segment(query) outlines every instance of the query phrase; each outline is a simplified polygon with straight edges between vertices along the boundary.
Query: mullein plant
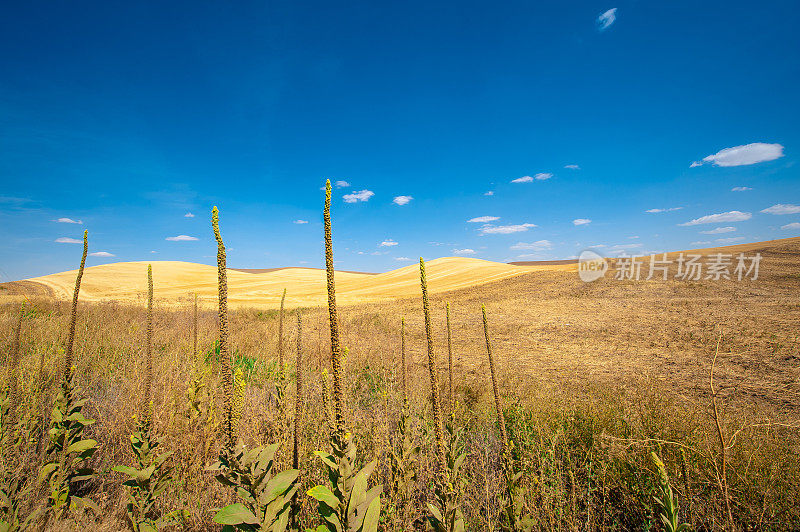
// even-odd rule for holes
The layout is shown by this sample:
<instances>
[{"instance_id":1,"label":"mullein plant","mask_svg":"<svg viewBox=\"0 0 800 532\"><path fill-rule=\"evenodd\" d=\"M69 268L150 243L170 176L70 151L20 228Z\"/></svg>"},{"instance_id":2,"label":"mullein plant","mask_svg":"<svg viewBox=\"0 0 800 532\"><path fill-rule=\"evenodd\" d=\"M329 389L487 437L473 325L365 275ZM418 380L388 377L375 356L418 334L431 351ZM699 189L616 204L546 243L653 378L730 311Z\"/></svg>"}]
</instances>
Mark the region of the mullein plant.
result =
<instances>
[{"instance_id":1,"label":"mullein plant","mask_svg":"<svg viewBox=\"0 0 800 532\"><path fill-rule=\"evenodd\" d=\"M655 452L651 452L650 457L657 471L657 486L656 493L653 497L660 521L667 532L687 532L692 529L689 524L680 522L679 517L678 499L674 494L670 484L665 465Z\"/></svg>"},{"instance_id":2,"label":"mullein plant","mask_svg":"<svg viewBox=\"0 0 800 532\"><path fill-rule=\"evenodd\" d=\"M436 365L424 260L420 257L420 282L421 286L429 368L434 431L436 446L436 468L433 490L434 502L426 504L429 511L428 528L437 532L459 532L465 530L464 517L461 508L465 487L465 482L461 474L461 469L466 455L460 446L460 431L453 430L452 436L449 442L445 442L442 420L442 411L440 398L438 373Z\"/></svg>"},{"instance_id":3,"label":"mullein plant","mask_svg":"<svg viewBox=\"0 0 800 532\"><path fill-rule=\"evenodd\" d=\"M248 449L238 443L238 424L243 402L244 381L241 375L234 375L228 350L227 288L225 247L219 229L219 211L215 206L212 211L212 226L218 247L217 262L218 267L219 317L219 345L225 400L225 410L223 420L224 444L217 462L209 468L216 473L217 480L223 484L234 488L241 501L227 506L216 512L214 521L223 525L223 530L261 531L280 532L288 529L292 499L297 489L298 470L294 469L278 472L275 460L278 444Z\"/></svg>"},{"instance_id":4,"label":"mullein plant","mask_svg":"<svg viewBox=\"0 0 800 532\"><path fill-rule=\"evenodd\" d=\"M354 470L358 461L357 450L350 433L345 431L342 380L342 355L340 348L335 292L330 212L331 183L327 180L324 210L324 232L329 319L331 338L331 364L333 376L333 430L330 440L332 452L315 451L327 469L329 481L328 485L317 485L309 490L308 494L318 501L319 514L325 522L316 530L334 532L376 532L380 516L380 497L382 486L378 485L368 489L368 479L378 463L375 459L358 471Z\"/></svg>"},{"instance_id":5,"label":"mullein plant","mask_svg":"<svg viewBox=\"0 0 800 532\"><path fill-rule=\"evenodd\" d=\"M393 484L394 491L401 504L406 502L410 497L410 490L417 478L417 466L420 447L416 442L410 421L411 415L407 387L408 383L405 340L405 321L404 316L401 320L400 350L401 354L402 388L402 404L399 416L393 444L390 453Z\"/></svg>"},{"instance_id":6,"label":"mullein plant","mask_svg":"<svg viewBox=\"0 0 800 532\"><path fill-rule=\"evenodd\" d=\"M152 430L153 414L152 390L153 386L153 363L152 346L153 324L153 289L152 266L148 265L148 286L146 324L146 367L144 396L136 429L130 437L131 447L135 457L136 467L116 466L111 468L130 477L122 484L129 488L126 507L129 524L134 532L154 532L168 526L178 524L183 516L179 510L155 517L154 507L158 498L173 481L172 474L173 469L167 462L172 455L172 451L161 453L155 449L162 445L162 439L154 435Z\"/></svg>"},{"instance_id":7,"label":"mullein plant","mask_svg":"<svg viewBox=\"0 0 800 532\"><path fill-rule=\"evenodd\" d=\"M500 527L503 532L528 532L534 528L534 519L525 511L526 489L521 483L522 473L516 466L513 454L513 442L508 439L497 379L487 317L486 309L483 304L481 308L484 334L489 362L495 408L500 432L502 448L501 455L501 465L506 488L500 497L500 504L503 510L500 519Z\"/></svg>"},{"instance_id":8,"label":"mullein plant","mask_svg":"<svg viewBox=\"0 0 800 532\"><path fill-rule=\"evenodd\" d=\"M48 483L49 493L47 504L48 518L59 520L69 511L74 512L89 508L99 515L99 508L92 500L76 496L77 487L96 476L94 470L89 466L88 461L97 449L97 441L83 438L86 428L94 424L94 420L86 418L81 411L87 400L81 397L81 391L73 382L75 368L73 361L78 298L88 249L88 231L84 231L83 252L74 289L61 385L50 417L49 442L46 452L48 461L40 468L39 479Z\"/></svg>"},{"instance_id":9,"label":"mullein plant","mask_svg":"<svg viewBox=\"0 0 800 532\"><path fill-rule=\"evenodd\" d=\"M296 312L297 326L296 351L296 389L293 434L293 442L292 465L293 469L300 471L300 434L303 411L303 375L302 368L302 320L299 308ZM292 504L290 520L290 529L294 531L301 531L300 520L301 502L299 499L299 493L296 491L292 499Z\"/></svg>"},{"instance_id":10,"label":"mullein plant","mask_svg":"<svg viewBox=\"0 0 800 532\"><path fill-rule=\"evenodd\" d=\"M451 333L450 310L450 304L449 301L446 305L446 326L447 338L448 360L448 395L449 417L449 425L453 425L455 420L455 407L453 375L453 366L452 343Z\"/></svg>"},{"instance_id":11,"label":"mullein plant","mask_svg":"<svg viewBox=\"0 0 800 532\"><path fill-rule=\"evenodd\" d=\"M284 289L282 294L279 313L278 328L278 365L275 377L275 396L278 416L277 427L277 436L280 438L286 434L288 426L288 422L286 398L287 384L288 386L284 353L284 336L283 332L285 299L287 291Z\"/></svg>"}]
</instances>

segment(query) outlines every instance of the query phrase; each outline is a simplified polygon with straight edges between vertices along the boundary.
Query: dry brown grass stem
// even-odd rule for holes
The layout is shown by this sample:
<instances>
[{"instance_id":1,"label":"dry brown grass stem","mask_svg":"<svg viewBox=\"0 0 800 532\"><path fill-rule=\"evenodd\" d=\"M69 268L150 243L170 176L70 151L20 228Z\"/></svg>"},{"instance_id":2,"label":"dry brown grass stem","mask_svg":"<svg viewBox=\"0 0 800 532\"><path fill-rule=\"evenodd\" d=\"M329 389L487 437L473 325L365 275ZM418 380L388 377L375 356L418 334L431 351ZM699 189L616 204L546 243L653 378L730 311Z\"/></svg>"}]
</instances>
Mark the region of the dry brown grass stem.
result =
<instances>
[{"instance_id":1,"label":"dry brown grass stem","mask_svg":"<svg viewBox=\"0 0 800 532\"><path fill-rule=\"evenodd\" d=\"M78 272L74 291L70 317L68 338L65 353L65 358L63 374L65 387L71 383L74 354L73 350L77 316L77 305L79 296L81 280L83 275L88 249L88 230L85 229L83 239L83 252Z\"/></svg>"},{"instance_id":2,"label":"dry brown grass stem","mask_svg":"<svg viewBox=\"0 0 800 532\"><path fill-rule=\"evenodd\" d=\"M719 414L714 386L714 370L723 334L722 328L720 328L709 376L709 380L712 404L712 412L720 445L720 464L717 477L718 483L724 499L729 530L735 530L734 522L730 505L730 499L728 490L727 471L726 442L719 418ZM713 465L717 468L716 459Z\"/></svg>"},{"instance_id":3,"label":"dry brown grass stem","mask_svg":"<svg viewBox=\"0 0 800 532\"><path fill-rule=\"evenodd\" d=\"M405 318L401 316L401 354L402 376L402 392L403 408L407 410L409 406L408 393L408 387L407 364L406 358L405 335Z\"/></svg>"},{"instance_id":4,"label":"dry brown grass stem","mask_svg":"<svg viewBox=\"0 0 800 532\"><path fill-rule=\"evenodd\" d=\"M302 353L302 320L299 308L296 312L297 319L296 360L296 395L294 419L293 465L293 469L299 469L299 437L300 425L302 414L303 388Z\"/></svg>"},{"instance_id":5,"label":"dry brown grass stem","mask_svg":"<svg viewBox=\"0 0 800 532\"><path fill-rule=\"evenodd\" d=\"M144 419L147 425L150 421L153 380L153 361L152 348L153 326L153 289L152 266L148 265L147 277L148 283L147 305L146 318L146 364L145 387L143 410Z\"/></svg>"},{"instance_id":6,"label":"dry brown grass stem","mask_svg":"<svg viewBox=\"0 0 800 532\"><path fill-rule=\"evenodd\" d=\"M450 420L453 421L455 414L454 394L453 387L453 368L452 345L451 334L450 311L450 303L446 302L446 324L447 338L448 360L448 400Z\"/></svg>"},{"instance_id":7,"label":"dry brown grass stem","mask_svg":"<svg viewBox=\"0 0 800 532\"><path fill-rule=\"evenodd\" d=\"M212 226L218 248L217 256L218 276L218 307L219 329L219 353L224 395L224 407L223 428L226 438L226 444L231 451L235 446L236 438L234 431L234 376L228 349L228 328L227 295L226 257L225 246L219 228L219 212L216 206L212 210Z\"/></svg>"},{"instance_id":8,"label":"dry brown grass stem","mask_svg":"<svg viewBox=\"0 0 800 532\"><path fill-rule=\"evenodd\" d=\"M489 361L490 369L493 391L495 407L503 445L505 451L508 451L508 441L502 407L500 399L499 388L497 383L496 372L491 344L485 305L482 305L482 319L487 352Z\"/></svg>"},{"instance_id":9,"label":"dry brown grass stem","mask_svg":"<svg viewBox=\"0 0 800 532\"><path fill-rule=\"evenodd\" d=\"M278 347L279 365L278 369L282 377L285 371L284 352L283 333L284 311L284 307L287 290L284 288L281 299L279 314L278 335Z\"/></svg>"},{"instance_id":10,"label":"dry brown grass stem","mask_svg":"<svg viewBox=\"0 0 800 532\"><path fill-rule=\"evenodd\" d=\"M11 349L9 361L8 380L8 395L10 402L11 425L13 425L15 418L15 412L16 408L19 403L18 382L18 374L20 363L21 333L25 310L25 303L23 302L18 313L17 320L13 333Z\"/></svg>"},{"instance_id":11,"label":"dry brown grass stem","mask_svg":"<svg viewBox=\"0 0 800 532\"><path fill-rule=\"evenodd\" d=\"M327 288L330 332L331 336L331 362L333 377L333 392L334 424L336 433L341 437L344 433L342 375L342 370L335 289L330 209L331 199L331 182L327 179L324 209L324 233Z\"/></svg>"},{"instance_id":12,"label":"dry brown grass stem","mask_svg":"<svg viewBox=\"0 0 800 532\"><path fill-rule=\"evenodd\" d=\"M193 353L193 360L196 360L197 356L198 336L198 295L196 292L194 295L193 318L193 335L192 339Z\"/></svg>"},{"instance_id":13,"label":"dry brown grass stem","mask_svg":"<svg viewBox=\"0 0 800 532\"><path fill-rule=\"evenodd\" d=\"M446 466L445 450L442 421L441 407L439 393L439 384L438 373L435 361L434 347L430 315L424 259L420 256L420 280L423 303L423 309L427 343L428 361L431 385L431 394L433 410L435 439L436 437L437 454L439 458L439 465L443 470Z\"/></svg>"}]
</instances>

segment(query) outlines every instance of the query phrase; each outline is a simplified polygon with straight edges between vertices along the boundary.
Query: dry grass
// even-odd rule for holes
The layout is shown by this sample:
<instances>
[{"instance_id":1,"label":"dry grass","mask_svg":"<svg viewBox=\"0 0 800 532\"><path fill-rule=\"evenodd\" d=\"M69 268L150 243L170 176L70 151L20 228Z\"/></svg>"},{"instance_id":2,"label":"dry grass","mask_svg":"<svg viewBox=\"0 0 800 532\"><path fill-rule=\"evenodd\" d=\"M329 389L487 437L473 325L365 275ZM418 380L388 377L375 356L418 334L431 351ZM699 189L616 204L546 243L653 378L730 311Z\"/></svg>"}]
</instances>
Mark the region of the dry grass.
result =
<instances>
[{"instance_id":1,"label":"dry grass","mask_svg":"<svg viewBox=\"0 0 800 532\"><path fill-rule=\"evenodd\" d=\"M800 244L789 242L764 250L759 281L688 282L676 281L628 282L605 280L586 285L569 271L538 271L471 288L430 294L435 348L442 354L447 348L444 301L450 301L457 421L465 427L467 492L464 507L468 530L495 530L498 522L497 494L501 488L500 447L479 305L485 301L491 321L493 348L509 438L516 443L530 500L526 502L540 530L641 529L652 517L655 474L647 455L654 449L664 459L684 516L697 530L725 530L725 503L718 487L719 440L712 417L708 378L718 333L724 330L714 376L727 460L727 484L737 528L787 530L800 528L800 435L800 359L797 352L800 327ZM343 359L344 417L362 455L381 459L376 482L389 482L387 453L402 400L400 358L400 315L405 316L410 404L420 425L423 445L414 507L401 515L392 513L391 501L384 501L383 530L414 529L409 520L421 518L436 458L430 414L426 340L419 292L414 297L390 302L339 306L341 346L349 353ZM175 453L177 484L163 497L163 509L186 508L191 514L186 530L213 530L211 509L233 502L232 494L204 471L222 446L223 395L213 391L210 414L194 425L184 419L189 380L207 373L210 390L220 390L220 368L212 350L218 327L214 311L198 311L198 357L193 356L192 302L165 311L156 288L153 340L155 430ZM62 529L124 530L122 478L109 467L129 461L128 440L145 383L145 311L141 307L112 303L79 303L75 348L75 380L89 399L86 415L98 421L89 434L101 444L94 461L100 476L83 490L106 510L100 523L61 524ZM248 380L239 433L248 445L261 444L278 423L272 397L277 367L277 312L240 308L229 313L229 350ZM34 397L43 359L46 390L35 410L46 412L63 362L70 305L47 298L30 302L23 324L19 386L22 397ZM308 456L314 449L327 449L328 434L321 406L320 370L328 364L330 345L327 309L316 307L303 309L304 408L300 449L303 491L324 481L321 466ZM19 306L10 302L0 307L0 332L6 339L2 362L6 368ZM303 524L316 526L315 503L301 496ZM31 472L37 456L28 455L24 466ZM292 453L285 452L280 467L289 467ZM27 502L31 506L41 503L41 492Z\"/></svg>"}]
</instances>

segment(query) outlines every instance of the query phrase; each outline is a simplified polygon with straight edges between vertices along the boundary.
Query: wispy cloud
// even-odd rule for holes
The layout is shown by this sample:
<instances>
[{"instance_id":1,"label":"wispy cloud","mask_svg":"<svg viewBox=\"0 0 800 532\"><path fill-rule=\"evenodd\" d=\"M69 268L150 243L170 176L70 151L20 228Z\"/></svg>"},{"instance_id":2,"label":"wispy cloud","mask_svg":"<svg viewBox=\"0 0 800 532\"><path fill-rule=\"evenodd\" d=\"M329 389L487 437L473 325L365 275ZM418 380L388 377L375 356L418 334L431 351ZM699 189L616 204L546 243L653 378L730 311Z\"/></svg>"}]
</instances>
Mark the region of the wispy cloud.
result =
<instances>
[{"instance_id":1,"label":"wispy cloud","mask_svg":"<svg viewBox=\"0 0 800 532\"><path fill-rule=\"evenodd\" d=\"M486 192L482 195L487 196L493 196L495 194L493 190L492 192L491 190Z\"/></svg>"},{"instance_id":2,"label":"wispy cloud","mask_svg":"<svg viewBox=\"0 0 800 532\"><path fill-rule=\"evenodd\" d=\"M576 170L580 169L579 165L575 164L569 164L564 166L565 169L569 169Z\"/></svg>"},{"instance_id":3,"label":"wispy cloud","mask_svg":"<svg viewBox=\"0 0 800 532\"><path fill-rule=\"evenodd\" d=\"M56 243L80 244L84 242L81 240L68 237L60 237L55 240Z\"/></svg>"},{"instance_id":4,"label":"wispy cloud","mask_svg":"<svg viewBox=\"0 0 800 532\"><path fill-rule=\"evenodd\" d=\"M184 216L184 217L189 218L193 218L196 216L193 213L189 212L187 212Z\"/></svg>"},{"instance_id":5,"label":"wispy cloud","mask_svg":"<svg viewBox=\"0 0 800 532\"><path fill-rule=\"evenodd\" d=\"M115 257L115 255L111 253L104 251L97 251L99 252L95 252L89 253L90 256L99 257Z\"/></svg>"},{"instance_id":6,"label":"wispy cloud","mask_svg":"<svg viewBox=\"0 0 800 532\"><path fill-rule=\"evenodd\" d=\"M334 183L337 188L342 188L349 187L352 185L348 182L343 180L338 180Z\"/></svg>"},{"instance_id":7,"label":"wispy cloud","mask_svg":"<svg viewBox=\"0 0 800 532\"><path fill-rule=\"evenodd\" d=\"M499 226L487 225L483 226L480 230L481 235L492 234L508 234L527 231L531 228L537 227L536 224L529 223Z\"/></svg>"},{"instance_id":8,"label":"wispy cloud","mask_svg":"<svg viewBox=\"0 0 800 532\"><path fill-rule=\"evenodd\" d=\"M672 207L670 208L657 208L649 209L644 212L648 213L658 213L671 212L683 209L683 207Z\"/></svg>"},{"instance_id":9,"label":"wispy cloud","mask_svg":"<svg viewBox=\"0 0 800 532\"><path fill-rule=\"evenodd\" d=\"M633 243L629 244L621 244L612 246L610 249L619 251L620 250L624 250L640 248L642 247L642 243Z\"/></svg>"},{"instance_id":10,"label":"wispy cloud","mask_svg":"<svg viewBox=\"0 0 800 532\"><path fill-rule=\"evenodd\" d=\"M475 250L468 248L465 248L461 249L453 249L452 252L455 255L472 255L476 253Z\"/></svg>"},{"instance_id":11,"label":"wispy cloud","mask_svg":"<svg viewBox=\"0 0 800 532\"><path fill-rule=\"evenodd\" d=\"M64 217L53 220L58 223L79 224L83 224L82 220L75 220L70 218Z\"/></svg>"},{"instance_id":12,"label":"wispy cloud","mask_svg":"<svg viewBox=\"0 0 800 532\"><path fill-rule=\"evenodd\" d=\"M597 22L599 31L604 31L610 27L616 20L616 16L617 8L612 8L601 14L597 18Z\"/></svg>"},{"instance_id":13,"label":"wispy cloud","mask_svg":"<svg viewBox=\"0 0 800 532\"><path fill-rule=\"evenodd\" d=\"M552 249L552 243L548 240L539 240L537 241L528 243L524 242L519 242L509 247L509 249L514 250L522 250L541 251L548 250Z\"/></svg>"},{"instance_id":14,"label":"wispy cloud","mask_svg":"<svg viewBox=\"0 0 800 532\"><path fill-rule=\"evenodd\" d=\"M395 241L391 239L386 239L379 244L380 247L390 247L398 245L398 242Z\"/></svg>"},{"instance_id":15,"label":"wispy cloud","mask_svg":"<svg viewBox=\"0 0 800 532\"><path fill-rule=\"evenodd\" d=\"M731 189L731 191L736 192L740 192L752 190L752 188L751 187L743 186L736 186Z\"/></svg>"},{"instance_id":16,"label":"wispy cloud","mask_svg":"<svg viewBox=\"0 0 800 532\"><path fill-rule=\"evenodd\" d=\"M467 220L468 223L487 223L499 220L501 218L494 216L480 216L482 217L477 217Z\"/></svg>"},{"instance_id":17,"label":"wispy cloud","mask_svg":"<svg viewBox=\"0 0 800 532\"><path fill-rule=\"evenodd\" d=\"M395 257L394 260L397 261L404 262L411 261L411 259L407 257Z\"/></svg>"},{"instance_id":18,"label":"wispy cloud","mask_svg":"<svg viewBox=\"0 0 800 532\"><path fill-rule=\"evenodd\" d=\"M750 213L738 211L729 211L729 212L707 215L678 225L683 226L691 226L710 223L737 222L749 220L753 215Z\"/></svg>"},{"instance_id":19,"label":"wispy cloud","mask_svg":"<svg viewBox=\"0 0 800 532\"><path fill-rule=\"evenodd\" d=\"M344 195L343 200L347 203L365 202L369 200L373 195L374 197L374 192L365 189L360 191L354 191L353 193Z\"/></svg>"},{"instance_id":20,"label":"wispy cloud","mask_svg":"<svg viewBox=\"0 0 800 532\"><path fill-rule=\"evenodd\" d=\"M800 223L798 222L793 222L782 226L781 227L782 230L800 230Z\"/></svg>"},{"instance_id":21,"label":"wispy cloud","mask_svg":"<svg viewBox=\"0 0 800 532\"><path fill-rule=\"evenodd\" d=\"M527 183L532 182L535 180L545 180L549 179L553 177L553 173L538 173L533 176L525 176L518 178L512 180L511 183Z\"/></svg>"},{"instance_id":22,"label":"wispy cloud","mask_svg":"<svg viewBox=\"0 0 800 532\"><path fill-rule=\"evenodd\" d=\"M400 195L402 196L397 196L393 198L393 203L400 206L408 204L409 202L413 200L413 197L409 195Z\"/></svg>"},{"instance_id":23,"label":"wispy cloud","mask_svg":"<svg viewBox=\"0 0 800 532\"><path fill-rule=\"evenodd\" d=\"M715 240L716 242L721 243L732 243L741 241L745 240L745 237L728 237L726 238L720 238Z\"/></svg>"},{"instance_id":24,"label":"wispy cloud","mask_svg":"<svg viewBox=\"0 0 800 532\"><path fill-rule=\"evenodd\" d=\"M696 161L691 164L691 167L696 167L706 163L710 163L715 166L726 167L749 165L777 159L783 156L784 147L780 144L771 144L758 142L722 149L716 153L705 157L700 161Z\"/></svg>"},{"instance_id":25,"label":"wispy cloud","mask_svg":"<svg viewBox=\"0 0 800 532\"><path fill-rule=\"evenodd\" d=\"M690 245L710 245L711 243L711 241L693 241L695 242L691 242Z\"/></svg>"},{"instance_id":26,"label":"wispy cloud","mask_svg":"<svg viewBox=\"0 0 800 532\"><path fill-rule=\"evenodd\" d=\"M572 222L574 226L586 225L590 224L592 220L583 218L577 218L579 219L574 219Z\"/></svg>"},{"instance_id":27,"label":"wispy cloud","mask_svg":"<svg viewBox=\"0 0 800 532\"><path fill-rule=\"evenodd\" d=\"M167 236L165 240L170 241L182 242L183 241L197 241L198 239L199 238L187 235L178 235L176 236L168 237Z\"/></svg>"},{"instance_id":28,"label":"wispy cloud","mask_svg":"<svg viewBox=\"0 0 800 532\"><path fill-rule=\"evenodd\" d=\"M732 226L729 226L725 227L718 227L712 230L704 231L700 231L701 234L720 234L725 233L732 232L736 231L736 228Z\"/></svg>"},{"instance_id":29,"label":"wispy cloud","mask_svg":"<svg viewBox=\"0 0 800 532\"><path fill-rule=\"evenodd\" d=\"M298 219L296 220L295 220L291 223L298 224L308 224L308 221L306 220Z\"/></svg>"},{"instance_id":30,"label":"wispy cloud","mask_svg":"<svg viewBox=\"0 0 800 532\"><path fill-rule=\"evenodd\" d=\"M775 215L779 215L794 214L800 213L800 206L791 204L777 204L760 211L763 213Z\"/></svg>"}]
</instances>

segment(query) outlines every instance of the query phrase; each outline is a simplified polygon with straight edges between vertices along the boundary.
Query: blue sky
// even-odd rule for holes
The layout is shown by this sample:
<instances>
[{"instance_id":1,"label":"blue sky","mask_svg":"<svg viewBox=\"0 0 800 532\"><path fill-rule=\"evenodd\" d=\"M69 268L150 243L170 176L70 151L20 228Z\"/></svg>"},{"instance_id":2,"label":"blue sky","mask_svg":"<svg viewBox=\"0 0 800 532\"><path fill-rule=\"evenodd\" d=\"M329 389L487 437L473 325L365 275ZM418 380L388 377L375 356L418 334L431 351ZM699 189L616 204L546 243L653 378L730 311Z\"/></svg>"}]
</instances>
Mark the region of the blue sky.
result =
<instances>
[{"instance_id":1,"label":"blue sky","mask_svg":"<svg viewBox=\"0 0 800 532\"><path fill-rule=\"evenodd\" d=\"M232 267L322 266L321 187L327 177L336 183L333 211L336 262L341 269L384 271L425 259L458 254L499 261L567 258L591 246L608 255L682 249L800 235L800 168L796 165L800 143L800 12L796 2L645 2L629 0L616 2L288 2L137 2L17 3L4 9L0 31L0 280L20 279L74 268L79 260L81 231L90 230L90 265L130 260L182 260L214 264L214 246L209 210L217 204Z\"/></svg>"}]
</instances>

